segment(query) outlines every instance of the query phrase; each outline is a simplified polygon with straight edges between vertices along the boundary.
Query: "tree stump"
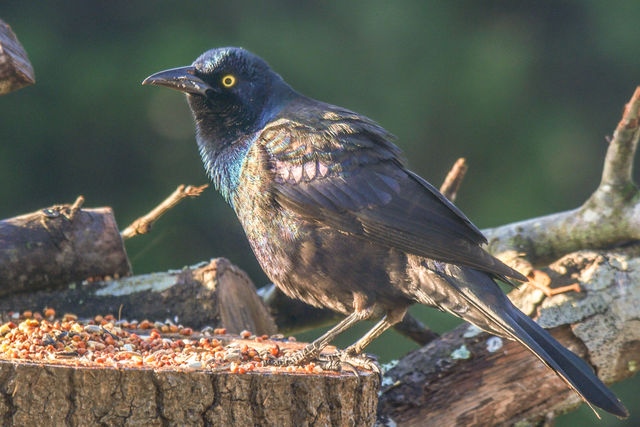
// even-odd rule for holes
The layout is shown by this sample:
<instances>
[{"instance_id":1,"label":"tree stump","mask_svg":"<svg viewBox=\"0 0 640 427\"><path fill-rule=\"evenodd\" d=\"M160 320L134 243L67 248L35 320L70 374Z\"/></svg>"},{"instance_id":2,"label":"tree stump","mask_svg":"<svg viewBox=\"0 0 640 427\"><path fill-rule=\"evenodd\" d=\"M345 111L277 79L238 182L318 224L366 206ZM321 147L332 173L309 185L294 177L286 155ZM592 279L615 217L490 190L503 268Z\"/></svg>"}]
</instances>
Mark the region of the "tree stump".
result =
<instances>
[{"instance_id":1,"label":"tree stump","mask_svg":"<svg viewBox=\"0 0 640 427\"><path fill-rule=\"evenodd\" d=\"M22 360L0 360L0 419L3 425L79 426L98 425L142 425L146 426L181 425L273 425L284 426L313 425L370 425L374 423L379 383L378 374L361 371L358 376L348 373L282 368L260 366L253 368L255 357L247 353L276 345L283 352L299 349L304 343L264 340L258 337L252 340L221 336L222 343L216 339L167 337L149 336L145 338L108 327L109 334L96 325L81 327L74 321L71 330L81 331L71 339L69 333L60 339L67 346L83 342L89 344L82 356L77 355L67 358L67 352L59 352L50 344L40 342L33 330L46 323L27 319L11 331L4 330L2 347L22 348L16 337L30 334L29 342L41 350L20 353ZM216 361L209 368L207 363L174 360L168 365L160 368L161 358L169 353L173 356L215 355ZM106 342L113 336L117 338L116 349L97 345L97 341ZM29 361L30 356L54 359L55 363ZM238 365L252 367L250 372L239 370ZM54 327L52 321L44 326L50 332ZM228 357L239 362L225 363ZM139 368L131 355L138 357ZM174 350L173 343L183 343ZM227 353L219 358L219 351ZM127 345L132 350L124 351ZM135 346L125 343L136 342Z\"/></svg>"},{"instance_id":2,"label":"tree stump","mask_svg":"<svg viewBox=\"0 0 640 427\"><path fill-rule=\"evenodd\" d=\"M104 425L112 426L129 425L152 426L175 425L186 426L209 425L247 426L251 425L308 426L344 425L361 426L374 424L378 382L376 374L364 374L359 377L349 374L319 375L214 373L205 371L190 372L167 370L99 368L85 368L0 361L0 419L4 425L73 426Z\"/></svg>"}]
</instances>

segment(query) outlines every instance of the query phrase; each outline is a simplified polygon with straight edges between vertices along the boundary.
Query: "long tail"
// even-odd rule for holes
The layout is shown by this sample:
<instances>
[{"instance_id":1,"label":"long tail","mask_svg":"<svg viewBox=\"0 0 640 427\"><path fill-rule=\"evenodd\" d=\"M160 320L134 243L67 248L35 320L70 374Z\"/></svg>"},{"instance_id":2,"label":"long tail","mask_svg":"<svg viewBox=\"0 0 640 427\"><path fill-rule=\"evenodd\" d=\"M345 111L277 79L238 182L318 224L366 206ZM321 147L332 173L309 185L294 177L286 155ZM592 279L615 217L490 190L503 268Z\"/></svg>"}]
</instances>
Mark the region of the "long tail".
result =
<instances>
[{"instance_id":1,"label":"long tail","mask_svg":"<svg viewBox=\"0 0 640 427\"><path fill-rule=\"evenodd\" d=\"M515 307L511 305L511 309L503 318L505 323L507 323L514 332L511 336L526 347L557 374L587 402L591 407L595 406L620 417L629 417L628 411L608 387L602 383L587 363L559 343L545 330Z\"/></svg>"},{"instance_id":2,"label":"long tail","mask_svg":"<svg viewBox=\"0 0 640 427\"><path fill-rule=\"evenodd\" d=\"M450 295L454 301L461 296L474 310L469 310L468 315L448 309L447 297L438 304L441 308L468 320L481 328L518 341L534 354L580 395L583 399L598 415L593 406L598 407L619 417L629 417L628 411L608 387L601 382L587 363L559 343L545 330L514 306L490 276L485 273L467 268L454 267L446 269L448 274L440 275L451 287L455 295Z\"/></svg>"}]
</instances>

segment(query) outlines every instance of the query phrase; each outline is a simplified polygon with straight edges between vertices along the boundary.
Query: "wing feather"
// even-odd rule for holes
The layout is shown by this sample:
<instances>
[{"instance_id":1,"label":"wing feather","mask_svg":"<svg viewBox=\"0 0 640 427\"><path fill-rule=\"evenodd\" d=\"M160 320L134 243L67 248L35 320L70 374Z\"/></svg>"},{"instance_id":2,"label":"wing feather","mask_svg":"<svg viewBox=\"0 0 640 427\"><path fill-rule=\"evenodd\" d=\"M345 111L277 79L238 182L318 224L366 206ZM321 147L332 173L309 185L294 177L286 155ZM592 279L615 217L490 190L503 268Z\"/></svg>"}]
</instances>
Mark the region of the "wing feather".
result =
<instances>
[{"instance_id":1,"label":"wing feather","mask_svg":"<svg viewBox=\"0 0 640 427\"><path fill-rule=\"evenodd\" d=\"M372 121L349 111L323 104L324 111L319 111L317 106L296 109L292 118L277 120L263 130L258 140L267 152L274 175L274 192L277 203L311 221L327 225L382 245L440 261L467 266L490 273L500 278L509 277L519 280L526 280L522 275L499 261L479 246L487 241L478 228L433 186L405 167L399 149L391 142L392 136ZM309 173L299 172L308 169Z\"/></svg>"}]
</instances>

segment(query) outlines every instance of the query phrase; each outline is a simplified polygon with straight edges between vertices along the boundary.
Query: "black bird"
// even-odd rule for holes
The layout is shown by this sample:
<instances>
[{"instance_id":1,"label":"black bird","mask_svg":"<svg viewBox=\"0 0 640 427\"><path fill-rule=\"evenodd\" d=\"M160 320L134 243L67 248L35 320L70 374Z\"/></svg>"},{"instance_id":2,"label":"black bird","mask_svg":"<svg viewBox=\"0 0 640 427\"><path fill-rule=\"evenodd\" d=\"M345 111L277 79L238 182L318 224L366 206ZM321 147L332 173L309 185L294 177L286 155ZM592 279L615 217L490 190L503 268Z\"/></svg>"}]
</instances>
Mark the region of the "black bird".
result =
<instances>
[{"instance_id":1,"label":"black bird","mask_svg":"<svg viewBox=\"0 0 640 427\"><path fill-rule=\"evenodd\" d=\"M480 247L486 240L482 233L432 185L409 170L391 134L368 118L348 110L311 99L295 91L260 58L241 48L220 48L205 52L190 66L159 72L147 78L142 84L160 85L185 92L196 123L196 138L205 168L219 191L235 210L257 259L270 279L287 295L318 307L326 307L348 316L343 321L301 351L285 359L288 364L314 359L334 337L361 320L382 317L379 322L343 354L355 359L374 338L402 319L410 305L419 303L447 311L491 333L520 342L575 390L587 403L622 417L629 415L620 401L594 374L591 368L510 303L495 281L526 280L521 274L502 263Z\"/></svg>"}]
</instances>

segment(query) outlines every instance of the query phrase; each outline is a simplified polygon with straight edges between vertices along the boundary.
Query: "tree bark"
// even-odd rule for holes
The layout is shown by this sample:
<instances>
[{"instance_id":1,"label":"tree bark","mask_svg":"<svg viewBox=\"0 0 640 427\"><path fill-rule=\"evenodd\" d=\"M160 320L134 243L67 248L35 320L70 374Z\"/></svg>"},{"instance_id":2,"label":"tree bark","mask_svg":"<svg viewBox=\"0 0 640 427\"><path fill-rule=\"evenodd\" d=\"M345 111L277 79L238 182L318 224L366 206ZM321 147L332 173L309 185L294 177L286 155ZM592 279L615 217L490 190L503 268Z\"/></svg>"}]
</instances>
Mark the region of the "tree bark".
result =
<instances>
[{"instance_id":1,"label":"tree bark","mask_svg":"<svg viewBox=\"0 0 640 427\"><path fill-rule=\"evenodd\" d=\"M76 204L55 206L28 214L0 221L0 296L46 288L50 289L81 281L93 277L116 276L126 276L131 274L131 268L111 208L82 209L78 206L82 199Z\"/></svg>"},{"instance_id":2,"label":"tree bark","mask_svg":"<svg viewBox=\"0 0 640 427\"><path fill-rule=\"evenodd\" d=\"M36 312L50 306L60 314L69 312L85 318L92 318L98 314L112 314L117 318L159 321L167 319L194 328L209 326L216 328L225 328L231 333L239 333L245 329L259 335L276 333L277 328L262 301L256 294L254 285L246 274L223 258L217 258L208 263L182 270L136 276L115 280L69 285L62 289L33 292L10 295L0 300L0 312L32 310Z\"/></svg>"},{"instance_id":3,"label":"tree bark","mask_svg":"<svg viewBox=\"0 0 640 427\"><path fill-rule=\"evenodd\" d=\"M29 85L36 83L35 82L34 72L26 53L9 25L0 19L0 96Z\"/></svg>"},{"instance_id":4,"label":"tree bark","mask_svg":"<svg viewBox=\"0 0 640 427\"><path fill-rule=\"evenodd\" d=\"M526 349L517 343L489 335L468 324L464 324L424 347L405 356L385 376L379 403L379 418L380 422L390 419L400 425L423 425L426 419L433 425L509 425L522 422L534 424L574 408L581 402L578 396ZM545 270L555 285L560 286L578 281L584 291L561 294L546 298L541 291L530 286L509 294L513 301L526 313L536 312L538 322L547 329L564 345L589 362L605 383L616 382L636 374L640 356L640 245L629 248L609 251L582 251L565 256Z\"/></svg>"}]
</instances>

